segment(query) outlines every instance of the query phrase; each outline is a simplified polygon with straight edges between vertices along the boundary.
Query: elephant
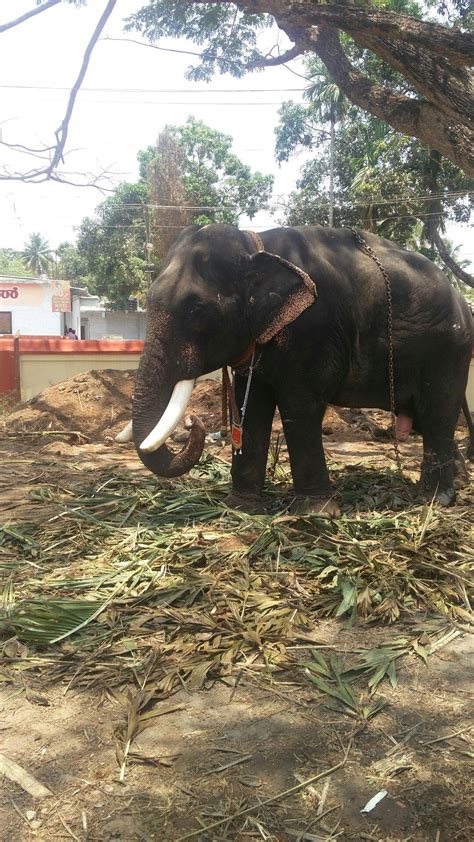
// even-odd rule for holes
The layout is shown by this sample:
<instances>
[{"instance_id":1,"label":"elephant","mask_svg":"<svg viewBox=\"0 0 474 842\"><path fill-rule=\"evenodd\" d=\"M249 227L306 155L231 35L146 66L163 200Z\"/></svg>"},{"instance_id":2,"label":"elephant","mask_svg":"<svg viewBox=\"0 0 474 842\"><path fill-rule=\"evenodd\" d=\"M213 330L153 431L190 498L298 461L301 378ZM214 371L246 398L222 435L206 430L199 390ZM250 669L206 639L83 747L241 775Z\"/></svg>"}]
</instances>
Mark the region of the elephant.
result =
<instances>
[{"instance_id":1,"label":"elephant","mask_svg":"<svg viewBox=\"0 0 474 842\"><path fill-rule=\"evenodd\" d=\"M137 373L133 403L133 423L122 433L122 440L133 436L137 452L146 467L162 478L184 475L201 458L206 430L196 415L186 420L190 438L178 453L165 443L185 413L196 378L228 365L233 368L237 408L246 403L242 445L233 451L229 504L256 512L261 506L273 417L278 406L288 449L295 501L306 501L307 510L335 516L340 512L334 500L323 449L321 424L327 405L395 409L398 436L404 440L413 428L423 436L423 457L418 488L422 499L435 497L442 506L454 502L454 433L465 393L473 341L470 307L438 268L425 257L365 231L309 226L272 228L257 235L226 223L183 228L168 252L160 272L148 291L146 340Z\"/></svg>"}]
</instances>

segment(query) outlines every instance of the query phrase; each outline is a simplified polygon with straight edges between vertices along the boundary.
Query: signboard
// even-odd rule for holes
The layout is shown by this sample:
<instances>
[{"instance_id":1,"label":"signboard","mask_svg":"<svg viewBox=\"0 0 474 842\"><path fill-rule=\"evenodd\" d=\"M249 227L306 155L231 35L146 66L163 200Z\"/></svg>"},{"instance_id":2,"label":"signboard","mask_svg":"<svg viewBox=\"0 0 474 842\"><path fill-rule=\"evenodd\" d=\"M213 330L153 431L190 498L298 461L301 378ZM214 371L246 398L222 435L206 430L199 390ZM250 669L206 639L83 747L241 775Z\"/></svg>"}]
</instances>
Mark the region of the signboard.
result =
<instances>
[{"instance_id":1,"label":"signboard","mask_svg":"<svg viewBox=\"0 0 474 842\"><path fill-rule=\"evenodd\" d=\"M12 280L11 282L4 282L0 283L0 310L8 310L27 307L32 308L36 308L44 306L45 302L45 286L40 284L16 283Z\"/></svg>"},{"instance_id":2,"label":"signboard","mask_svg":"<svg viewBox=\"0 0 474 842\"><path fill-rule=\"evenodd\" d=\"M52 306L52 312L71 312L71 299L70 282L66 280L51 280Z\"/></svg>"}]
</instances>

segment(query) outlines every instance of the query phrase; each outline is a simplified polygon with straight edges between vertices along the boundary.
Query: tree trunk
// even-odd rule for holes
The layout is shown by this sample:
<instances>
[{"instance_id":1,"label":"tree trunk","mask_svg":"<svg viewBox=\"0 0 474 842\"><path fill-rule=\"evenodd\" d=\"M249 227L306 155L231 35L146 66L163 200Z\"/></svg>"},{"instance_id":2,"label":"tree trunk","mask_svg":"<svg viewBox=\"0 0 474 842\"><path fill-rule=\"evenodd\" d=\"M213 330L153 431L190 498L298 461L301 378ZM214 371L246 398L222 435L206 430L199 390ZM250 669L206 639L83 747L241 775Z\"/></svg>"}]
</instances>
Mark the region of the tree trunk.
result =
<instances>
[{"instance_id":1,"label":"tree trunk","mask_svg":"<svg viewBox=\"0 0 474 842\"><path fill-rule=\"evenodd\" d=\"M335 162L335 124L334 109L331 104L330 127L330 162L329 185L329 226L333 228L334 222L334 184Z\"/></svg>"},{"instance_id":2,"label":"tree trunk","mask_svg":"<svg viewBox=\"0 0 474 842\"><path fill-rule=\"evenodd\" d=\"M248 13L265 13L273 16L277 24L300 49L300 54L315 52L324 63L338 86L351 102L386 122L397 131L415 137L435 149L470 174L474 174L473 76L469 69L474 59L472 34L415 19L407 15L351 6L341 3L327 5L309 0L235 0L237 6ZM339 41L340 30L350 36L358 46L371 52L400 72L419 97L401 94L397 90L373 81L350 62ZM198 0L207 3L216 3L220 0ZM263 58L259 66L266 66Z\"/></svg>"}]
</instances>

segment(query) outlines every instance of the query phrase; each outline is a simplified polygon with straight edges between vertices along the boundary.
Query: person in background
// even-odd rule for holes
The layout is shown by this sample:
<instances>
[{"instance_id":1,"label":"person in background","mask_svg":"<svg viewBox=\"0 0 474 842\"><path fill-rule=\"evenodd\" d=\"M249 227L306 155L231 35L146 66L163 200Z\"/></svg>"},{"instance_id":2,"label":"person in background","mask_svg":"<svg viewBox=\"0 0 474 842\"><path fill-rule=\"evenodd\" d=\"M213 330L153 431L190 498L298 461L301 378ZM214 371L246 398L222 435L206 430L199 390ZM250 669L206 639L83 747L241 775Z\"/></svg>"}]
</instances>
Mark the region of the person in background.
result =
<instances>
[{"instance_id":1,"label":"person in background","mask_svg":"<svg viewBox=\"0 0 474 842\"><path fill-rule=\"evenodd\" d=\"M74 329L70 327L71 328L68 328L65 334L65 338L72 340L78 340L78 338Z\"/></svg>"}]
</instances>

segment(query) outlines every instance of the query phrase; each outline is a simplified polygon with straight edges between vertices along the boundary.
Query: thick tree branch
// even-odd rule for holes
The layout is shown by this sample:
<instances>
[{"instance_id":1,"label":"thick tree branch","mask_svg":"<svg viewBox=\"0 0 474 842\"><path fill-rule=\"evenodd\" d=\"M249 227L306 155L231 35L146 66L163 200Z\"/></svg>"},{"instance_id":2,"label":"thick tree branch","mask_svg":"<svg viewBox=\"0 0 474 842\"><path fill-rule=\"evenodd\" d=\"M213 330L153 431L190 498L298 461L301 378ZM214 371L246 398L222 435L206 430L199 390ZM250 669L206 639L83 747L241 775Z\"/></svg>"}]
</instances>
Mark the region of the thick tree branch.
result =
<instances>
[{"instance_id":1,"label":"thick tree branch","mask_svg":"<svg viewBox=\"0 0 474 842\"><path fill-rule=\"evenodd\" d=\"M49 0L42 5L36 7L17 18L5 24L0 24L0 33L1 33L17 26L29 19L45 11L50 8L59 4L62 0Z\"/></svg>"},{"instance_id":2,"label":"thick tree branch","mask_svg":"<svg viewBox=\"0 0 474 842\"><path fill-rule=\"evenodd\" d=\"M466 66L474 61L474 40L471 34L418 20L410 16L363 7L343 4L324 5L316 0L180 0L184 3L230 4L247 13L271 15L291 40L299 53L315 52L324 63L338 86L351 102L388 123L397 131L416 137L432 147L470 174L474 174L473 91L473 78ZM397 90L373 81L351 64L339 41L339 30L347 33L360 48L368 50L402 74L419 98L401 95ZM249 68L256 67L256 61Z\"/></svg>"},{"instance_id":3,"label":"thick tree branch","mask_svg":"<svg viewBox=\"0 0 474 842\"><path fill-rule=\"evenodd\" d=\"M424 22L411 17L393 12L381 12L366 8L330 5L326 6L316 6L312 3L303 2L303 5L310 8L315 24L330 23L351 35L356 33L365 34L368 30L383 39L407 40L432 54L433 52L448 59L453 65L471 65L474 61L474 44L471 34L448 29L440 25Z\"/></svg>"},{"instance_id":4,"label":"thick tree branch","mask_svg":"<svg viewBox=\"0 0 474 842\"><path fill-rule=\"evenodd\" d=\"M247 65L249 69L254 69L282 65L294 59L303 54L304 50L303 50L296 46L294 46L278 56L263 57L251 62Z\"/></svg>"},{"instance_id":5,"label":"thick tree branch","mask_svg":"<svg viewBox=\"0 0 474 842\"><path fill-rule=\"evenodd\" d=\"M474 131L449 119L430 103L401 95L373 82L353 66L342 49L337 31L326 26L314 31L308 42L324 63L337 84L350 101L391 125L395 130L418 138L464 169L469 174L474 174Z\"/></svg>"},{"instance_id":6,"label":"thick tree branch","mask_svg":"<svg viewBox=\"0 0 474 842\"><path fill-rule=\"evenodd\" d=\"M466 68L453 66L443 58L437 58L435 62L432 55L415 47L409 42L402 40L396 41L374 37L370 33L361 33L353 38L359 46L370 50L404 76L416 89L420 94L443 110L446 115L457 121L462 120L467 126L471 126L474 119L474 77Z\"/></svg>"},{"instance_id":7,"label":"thick tree branch","mask_svg":"<svg viewBox=\"0 0 474 842\"><path fill-rule=\"evenodd\" d=\"M285 19L294 27L318 26L324 24L332 25L354 37L356 33L366 34L369 30L376 37L409 40L413 45L446 58L454 65L471 65L474 61L474 42L471 34L418 20L412 17L397 13L380 11L367 7L339 5L321 5L313 0L232 0L236 5L248 12L258 12L273 15L281 20ZM223 0L193 0L193 2L218 2Z\"/></svg>"},{"instance_id":8,"label":"thick tree branch","mask_svg":"<svg viewBox=\"0 0 474 842\"><path fill-rule=\"evenodd\" d=\"M364 49L368 49L403 75L421 95L441 109L450 118L471 128L474 117L473 95L474 91L474 78L471 72L460 64L468 63L467 54L462 62L452 63L450 50L439 50L440 55L433 57L438 38L466 36L460 47L466 54L470 52L470 58L474 63L474 39L465 33L453 32L441 27L423 23L402 15L396 15L403 23L386 27L374 25L373 20L392 18L393 13L373 13L364 9L328 6L312 6L304 22L298 14L285 12L277 18L278 23L289 33L288 23L294 32L297 27L300 32L308 33L309 27L327 20L351 36L357 45ZM428 27L433 39L429 49L415 37L418 26ZM290 8L308 5L300 0Z\"/></svg>"}]
</instances>

